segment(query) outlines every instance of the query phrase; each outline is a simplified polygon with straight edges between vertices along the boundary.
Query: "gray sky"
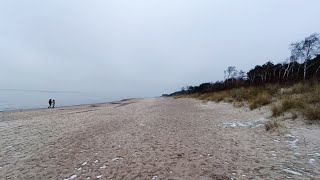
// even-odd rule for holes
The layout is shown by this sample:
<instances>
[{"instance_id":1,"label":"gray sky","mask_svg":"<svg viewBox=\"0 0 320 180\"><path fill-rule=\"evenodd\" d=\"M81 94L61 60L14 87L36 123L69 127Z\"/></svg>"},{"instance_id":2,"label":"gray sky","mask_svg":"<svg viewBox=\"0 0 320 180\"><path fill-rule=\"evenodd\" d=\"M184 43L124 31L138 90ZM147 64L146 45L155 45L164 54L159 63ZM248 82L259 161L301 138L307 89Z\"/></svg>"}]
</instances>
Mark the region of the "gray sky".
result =
<instances>
[{"instance_id":1,"label":"gray sky","mask_svg":"<svg viewBox=\"0 0 320 180\"><path fill-rule=\"evenodd\" d=\"M289 56L288 45L292 42L300 40L314 32L320 32L319 13L320 0L191 0L98 0L92 1L86 0L56 0L52 1L34 0L22 1L14 0L0 1L0 88L101 92L126 96L154 96L175 91L186 85L197 85L203 82L209 82L223 79L223 71L230 65L234 65L239 69L248 70L256 64L261 64L269 60L280 62Z\"/></svg>"}]
</instances>

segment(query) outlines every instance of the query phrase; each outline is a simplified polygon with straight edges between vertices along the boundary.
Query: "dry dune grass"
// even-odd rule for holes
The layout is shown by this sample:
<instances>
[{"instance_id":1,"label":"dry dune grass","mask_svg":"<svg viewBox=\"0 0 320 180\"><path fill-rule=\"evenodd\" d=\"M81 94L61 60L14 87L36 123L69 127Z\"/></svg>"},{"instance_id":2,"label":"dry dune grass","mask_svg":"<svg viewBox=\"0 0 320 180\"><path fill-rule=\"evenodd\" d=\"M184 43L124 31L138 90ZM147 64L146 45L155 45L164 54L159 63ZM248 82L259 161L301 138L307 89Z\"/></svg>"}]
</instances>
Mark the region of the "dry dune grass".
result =
<instances>
[{"instance_id":1,"label":"dry dune grass","mask_svg":"<svg viewBox=\"0 0 320 180\"><path fill-rule=\"evenodd\" d=\"M272 89L270 88L250 87L246 87L248 88L240 87L242 88L237 88L229 90L224 91L207 93L201 94L197 93L193 94L186 94L177 96L174 98L194 98L206 101L213 101L218 102L222 101L231 102L248 102L250 109L255 109L260 107L271 103L272 97L272 95L276 92Z\"/></svg>"},{"instance_id":2,"label":"dry dune grass","mask_svg":"<svg viewBox=\"0 0 320 180\"><path fill-rule=\"evenodd\" d=\"M99 107L101 105L97 104L91 104L90 107Z\"/></svg>"},{"instance_id":3,"label":"dry dune grass","mask_svg":"<svg viewBox=\"0 0 320 180\"><path fill-rule=\"evenodd\" d=\"M267 131L271 131L276 129L277 128L282 127L282 125L279 121L275 120L271 120L269 121L265 124L265 128Z\"/></svg>"},{"instance_id":4,"label":"dry dune grass","mask_svg":"<svg viewBox=\"0 0 320 180\"><path fill-rule=\"evenodd\" d=\"M229 102L233 102L237 106L242 107L238 105L241 103L246 102L251 110L267 105L271 104L270 108L272 112L273 117L279 116L290 110L295 110L303 114L307 119L314 120L320 120L320 85L318 82L314 82L310 82L298 83L292 86L283 88L278 85L269 85L265 87L242 87L224 91L217 92L213 92L201 94L197 93L191 94L185 94L174 97L177 98L194 98L205 101L213 101L218 102L222 101Z\"/></svg>"},{"instance_id":5,"label":"dry dune grass","mask_svg":"<svg viewBox=\"0 0 320 180\"><path fill-rule=\"evenodd\" d=\"M273 104L271 108L274 117L277 117L290 110L296 110L302 113L307 119L314 120L319 120L320 118L320 85L317 83L299 83L290 88L291 90L278 96L279 102Z\"/></svg>"}]
</instances>

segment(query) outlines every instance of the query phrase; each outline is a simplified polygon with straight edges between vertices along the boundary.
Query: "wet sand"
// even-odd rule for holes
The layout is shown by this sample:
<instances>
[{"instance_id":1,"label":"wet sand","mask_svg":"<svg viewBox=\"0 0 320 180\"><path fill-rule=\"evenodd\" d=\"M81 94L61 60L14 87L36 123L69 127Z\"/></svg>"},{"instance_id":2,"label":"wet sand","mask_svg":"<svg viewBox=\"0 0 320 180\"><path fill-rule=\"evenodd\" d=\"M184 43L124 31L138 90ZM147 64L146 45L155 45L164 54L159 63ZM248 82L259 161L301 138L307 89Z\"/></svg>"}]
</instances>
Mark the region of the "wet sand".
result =
<instances>
[{"instance_id":1,"label":"wet sand","mask_svg":"<svg viewBox=\"0 0 320 180\"><path fill-rule=\"evenodd\" d=\"M284 126L281 130L270 133L265 130L264 125L270 115L268 108L251 111L246 108L234 108L230 103L206 103L191 99L152 98L148 99L131 99L113 103L69 107L50 109L30 110L0 113L0 179L136 179L243 179L320 179L320 124L311 124L299 119L283 121Z\"/></svg>"}]
</instances>

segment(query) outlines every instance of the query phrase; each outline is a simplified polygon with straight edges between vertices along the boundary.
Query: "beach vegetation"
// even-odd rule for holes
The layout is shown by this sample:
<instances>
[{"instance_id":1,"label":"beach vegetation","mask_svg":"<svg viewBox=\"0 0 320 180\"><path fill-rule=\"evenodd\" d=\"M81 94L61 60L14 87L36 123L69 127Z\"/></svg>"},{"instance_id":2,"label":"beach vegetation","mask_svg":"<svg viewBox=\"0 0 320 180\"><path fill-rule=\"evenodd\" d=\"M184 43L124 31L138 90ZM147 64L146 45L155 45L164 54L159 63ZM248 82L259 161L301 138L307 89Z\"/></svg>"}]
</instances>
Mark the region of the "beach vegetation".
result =
<instances>
[{"instance_id":1,"label":"beach vegetation","mask_svg":"<svg viewBox=\"0 0 320 180\"><path fill-rule=\"evenodd\" d=\"M198 86L187 86L176 92L169 95L175 98L194 98L205 101L210 101L219 102L223 101L232 103L237 106L241 103L241 108L245 103L252 110L264 106L269 105L273 116L275 117L280 116L289 111L296 111L303 115L308 119L320 119L320 87L319 83L320 79L320 34L314 33L302 40L291 44L288 48L291 52L290 56L282 63L274 63L269 61L262 65L257 65L246 73L241 70L237 70L236 66L229 66L224 72L224 80L215 82L203 83Z\"/></svg>"},{"instance_id":2,"label":"beach vegetation","mask_svg":"<svg viewBox=\"0 0 320 180\"><path fill-rule=\"evenodd\" d=\"M265 127L266 131L273 131L278 128L284 126L278 121L280 120L270 120L265 123Z\"/></svg>"}]
</instances>

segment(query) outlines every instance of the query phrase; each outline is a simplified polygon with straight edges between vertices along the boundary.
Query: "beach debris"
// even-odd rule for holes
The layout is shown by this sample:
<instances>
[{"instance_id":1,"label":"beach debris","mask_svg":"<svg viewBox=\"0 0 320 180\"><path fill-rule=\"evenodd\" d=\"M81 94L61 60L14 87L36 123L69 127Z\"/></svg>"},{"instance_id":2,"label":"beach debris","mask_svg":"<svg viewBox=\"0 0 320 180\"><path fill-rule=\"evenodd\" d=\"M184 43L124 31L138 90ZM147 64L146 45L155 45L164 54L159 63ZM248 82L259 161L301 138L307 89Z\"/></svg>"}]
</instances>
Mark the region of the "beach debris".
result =
<instances>
[{"instance_id":1,"label":"beach debris","mask_svg":"<svg viewBox=\"0 0 320 180\"><path fill-rule=\"evenodd\" d=\"M90 179L92 178L88 176L86 179Z\"/></svg>"},{"instance_id":2,"label":"beach debris","mask_svg":"<svg viewBox=\"0 0 320 180\"><path fill-rule=\"evenodd\" d=\"M99 179L103 176L101 175L95 177L98 179Z\"/></svg>"},{"instance_id":3,"label":"beach debris","mask_svg":"<svg viewBox=\"0 0 320 180\"><path fill-rule=\"evenodd\" d=\"M275 158L277 158L276 152L274 151L270 151L271 155Z\"/></svg>"},{"instance_id":4,"label":"beach debris","mask_svg":"<svg viewBox=\"0 0 320 180\"><path fill-rule=\"evenodd\" d=\"M66 180L72 180L76 178L78 176L76 175L72 175L71 177L63 179Z\"/></svg>"},{"instance_id":5,"label":"beach debris","mask_svg":"<svg viewBox=\"0 0 320 180\"><path fill-rule=\"evenodd\" d=\"M285 141L288 143L288 147L291 149L294 149L298 147L297 143L298 143L299 140L297 139L292 140L294 141L290 140Z\"/></svg>"},{"instance_id":6,"label":"beach debris","mask_svg":"<svg viewBox=\"0 0 320 180\"><path fill-rule=\"evenodd\" d=\"M284 135L284 136L286 140L287 141L284 141L288 143L288 147L291 149L295 149L299 146L297 144L299 140L297 137L290 134L288 134Z\"/></svg>"},{"instance_id":7,"label":"beach debris","mask_svg":"<svg viewBox=\"0 0 320 180\"><path fill-rule=\"evenodd\" d=\"M101 167L99 168L101 169L105 169L106 167L106 165L105 165Z\"/></svg>"},{"instance_id":8,"label":"beach debris","mask_svg":"<svg viewBox=\"0 0 320 180\"><path fill-rule=\"evenodd\" d=\"M113 163L114 161L118 161L124 158L121 157L116 157L112 159Z\"/></svg>"},{"instance_id":9,"label":"beach debris","mask_svg":"<svg viewBox=\"0 0 320 180\"><path fill-rule=\"evenodd\" d=\"M296 156L300 156L302 154L298 152L295 152L294 155Z\"/></svg>"},{"instance_id":10,"label":"beach debris","mask_svg":"<svg viewBox=\"0 0 320 180\"><path fill-rule=\"evenodd\" d=\"M302 176L303 175L299 172L289 169L284 169L284 171L290 174Z\"/></svg>"},{"instance_id":11,"label":"beach debris","mask_svg":"<svg viewBox=\"0 0 320 180\"><path fill-rule=\"evenodd\" d=\"M80 171L82 168L80 167L76 170Z\"/></svg>"},{"instance_id":12,"label":"beach debris","mask_svg":"<svg viewBox=\"0 0 320 180\"><path fill-rule=\"evenodd\" d=\"M309 159L309 164L314 164L315 160L316 159Z\"/></svg>"},{"instance_id":13,"label":"beach debris","mask_svg":"<svg viewBox=\"0 0 320 180\"><path fill-rule=\"evenodd\" d=\"M294 136L290 134L287 134L283 136L286 138L290 138L295 139L295 136Z\"/></svg>"},{"instance_id":14,"label":"beach debris","mask_svg":"<svg viewBox=\"0 0 320 180\"><path fill-rule=\"evenodd\" d=\"M156 180L157 178L157 176L153 176L152 179L152 180Z\"/></svg>"},{"instance_id":15,"label":"beach debris","mask_svg":"<svg viewBox=\"0 0 320 180\"><path fill-rule=\"evenodd\" d=\"M81 166L85 166L87 163L87 162L85 162L81 164L83 165Z\"/></svg>"},{"instance_id":16,"label":"beach debris","mask_svg":"<svg viewBox=\"0 0 320 180\"><path fill-rule=\"evenodd\" d=\"M97 160L93 163L98 163L100 161L98 160Z\"/></svg>"}]
</instances>

